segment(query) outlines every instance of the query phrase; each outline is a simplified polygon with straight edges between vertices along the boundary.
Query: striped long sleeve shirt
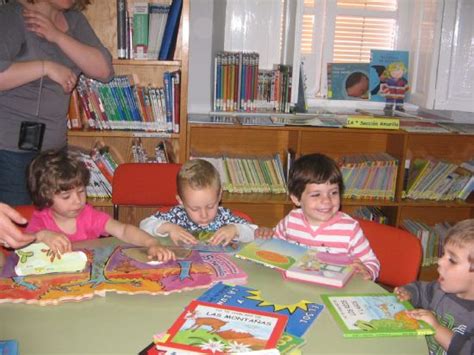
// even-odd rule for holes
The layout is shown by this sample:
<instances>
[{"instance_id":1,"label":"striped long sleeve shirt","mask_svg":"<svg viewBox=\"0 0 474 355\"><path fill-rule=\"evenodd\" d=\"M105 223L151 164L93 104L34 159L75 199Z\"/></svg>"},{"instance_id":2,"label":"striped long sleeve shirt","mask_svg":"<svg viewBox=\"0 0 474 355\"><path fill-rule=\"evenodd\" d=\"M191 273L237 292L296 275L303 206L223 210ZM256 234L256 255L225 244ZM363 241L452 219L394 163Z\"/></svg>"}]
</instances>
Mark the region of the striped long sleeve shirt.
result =
<instances>
[{"instance_id":1,"label":"striped long sleeve shirt","mask_svg":"<svg viewBox=\"0 0 474 355\"><path fill-rule=\"evenodd\" d=\"M275 228L274 237L287 240L323 252L338 254L346 254L354 260L359 259L369 270L374 281L377 278L380 267L380 263L372 250L368 241L365 237L359 223L351 217L343 212L339 212L328 221L318 226L310 226L301 209L294 209L286 217L281 220Z\"/></svg>"}]
</instances>

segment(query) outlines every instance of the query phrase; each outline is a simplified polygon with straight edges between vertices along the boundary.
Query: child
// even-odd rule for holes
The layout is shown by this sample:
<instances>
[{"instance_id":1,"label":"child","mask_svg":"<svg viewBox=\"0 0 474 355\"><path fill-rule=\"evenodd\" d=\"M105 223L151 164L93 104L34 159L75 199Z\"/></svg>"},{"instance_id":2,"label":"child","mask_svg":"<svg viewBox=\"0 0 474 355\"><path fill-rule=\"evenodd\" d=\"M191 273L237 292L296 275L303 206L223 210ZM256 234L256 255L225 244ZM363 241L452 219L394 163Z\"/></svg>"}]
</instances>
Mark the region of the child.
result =
<instances>
[{"instance_id":1,"label":"child","mask_svg":"<svg viewBox=\"0 0 474 355\"><path fill-rule=\"evenodd\" d=\"M275 228L274 237L284 239L324 252L346 254L353 260L352 267L366 279L375 280L378 276L380 265L361 229L358 222L345 213L339 211L341 203L341 196L343 192L343 182L342 175L335 161L323 154L312 154L303 156L296 160L291 168L289 177L288 188L291 200L298 208L293 210L284 218L278 224Z\"/></svg>"},{"instance_id":2,"label":"child","mask_svg":"<svg viewBox=\"0 0 474 355\"><path fill-rule=\"evenodd\" d=\"M257 227L244 219L236 216L228 209L219 206L222 194L221 184L219 174L215 167L207 161L202 159L195 159L185 162L179 172L177 179L177 186L178 192L177 199L180 204L172 208L167 212L159 212L141 221L140 227L152 235L165 237L169 236L174 243L197 244L198 242L192 233L204 231L215 232L209 241L211 245L227 245L234 239L244 242L252 241ZM258 233L264 236L271 236L271 229L261 228Z\"/></svg>"},{"instance_id":3,"label":"child","mask_svg":"<svg viewBox=\"0 0 474 355\"><path fill-rule=\"evenodd\" d=\"M430 354L444 354L469 355L474 354L474 219L468 219L458 223L449 230L444 242L444 254L438 261L438 269L439 277L437 281L429 282L422 282L418 281L395 289L395 293L400 300L410 300L414 307L421 308L409 312L409 315L416 319L422 320L430 324L436 331L435 336L427 338Z\"/></svg>"},{"instance_id":4,"label":"child","mask_svg":"<svg viewBox=\"0 0 474 355\"><path fill-rule=\"evenodd\" d=\"M71 251L71 242L94 239L104 235L111 235L131 244L148 247L148 259L156 259L160 261L167 261L175 258L173 252L163 247L151 236L134 226L114 220L107 214L96 210L86 203L86 189L90 176L89 171L83 162L78 159L74 153L66 150L50 150L42 153L33 160L28 169L28 185L33 201L38 210L33 213L25 232L36 234L36 241L46 243L53 253L59 257L63 253Z\"/></svg>"},{"instance_id":5,"label":"child","mask_svg":"<svg viewBox=\"0 0 474 355\"><path fill-rule=\"evenodd\" d=\"M355 72L350 74L347 79L345 85L346 92L348 96L366 99L368 98L369 81L368 76L361 72Z\"/></svg>"}]
</instances>

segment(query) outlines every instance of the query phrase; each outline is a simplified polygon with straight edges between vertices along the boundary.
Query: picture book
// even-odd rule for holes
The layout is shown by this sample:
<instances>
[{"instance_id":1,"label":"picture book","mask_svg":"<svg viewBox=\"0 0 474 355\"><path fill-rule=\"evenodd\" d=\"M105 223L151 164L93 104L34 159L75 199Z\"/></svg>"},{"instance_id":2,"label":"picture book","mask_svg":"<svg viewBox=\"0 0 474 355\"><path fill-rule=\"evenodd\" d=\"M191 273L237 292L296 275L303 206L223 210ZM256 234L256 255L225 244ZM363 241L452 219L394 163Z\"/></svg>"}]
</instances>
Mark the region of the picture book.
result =
<instances>
[{"instance_id":1,"label":"picture book","mask_svg":"<svg viewBox=\"0 0 474 355\"><path fill-rule=\"evenodd\" d=\"M164 340L156 344L158 350L192 351L202 353L233 353L254 351L275 348L279 339L283 333L287 320L285 315L258 311L225 305L221 305L204 302L193 299L167 332L169 336Z\"/></svg>"},{"instance_id":2,"label":"picture book","mask_svg":"<svg viewBox=\"0 0 474 355\"><path fill-rule=\"evenodd\" d=\"M409 89L408 84L408 73L409 55L408 51L392 50L373 50L371 52L371 58L369 66L369 79L370 101L378 101L395 104L397 105L396 109L400 108L399 104L403 104L406 93Z\"/></svg>"},{"instance_id":3,"label":"picture book","mask_svg":"<svg viewBox=\"0 0 474 355\"><path fill-rule=\"evenodd\" d=\"M369 86L369 64L365 63L327 63L328 92L327 95L328 99L345 100L363 99L367 100L369 96L368 94Z\"/></svg>"},{"instance_id":4,"label":"picture book","mask_svg":"<svg viewBox=\"0 0 474 355\"><path fill-rule=\"evenodd\" d=\"M340 295L322 294L321 298L342 331L344 337L369 337L392 336L405 336L428 335L434 334L434 331L427 323L413 319L406 314L407 310L413 309L412 305L408 302L399 302L395 295L382 293L378 294L350 294Z\"/></svg>"},{"instance_id":5,"label":"picture book","mask_svg":"<svg viewBox=\"0 0 474 355\"><path fill-rule=\"evenodd\" d=\"M208 287L213 283L215 273L209 267L202 259L197 251L182 249L175 252L177 260L153 264L149 263L146 248L127 245L107 246L81 249L87 257L87 265L85 269L79 272L66 273L62 272L39 275L20 276L14 271L20 257L12 251L7 253L3 267L0 273L0 303L11 302L44 305L54 305L68 301L81 301L97 296L105 296L107 292L113 292L129 294L167 294L183 290Z\"/></svg>"},{"instance_id":6,"label":"picture book","mask_svg":"<svg viewBox=\"0 0 474 355\"><path fill-rule=\"evenodd\" d=\"M0 355L18 355L19 353L18 346L18 342L15 340L0 340Z\"/></svg>"},{"instance_id":7,"label":"picture book","mask_svg":"<svg viewBox=\"0 0 474 355\"><path fill-rule=\"evenodd\" d=\"M56 257L51 251L47 245L43 243L34 243L15 251L18 257L18 261L15 267L15 272L18 276L37 275L59 272L78 272L85 269L87 262L87 257L83 251L76 251L62 254L60 257Z\"/></svg>"},{"instance_id":8,"label":"picture book","mask_svg":"<svg viewBox=\"0 0 474 355\"><path fill-rule=\"evenodd\" d=\"M217 283L198 298L198 300L213 303L245 308L245 309L282 314L288 317L288 322L285 329L286 332L294 336L300 337L304 335L319 315L323 309L323 305L311 302L305 300L301 300L293 304L276 304L264 298L261 291L243 286L235 285L230 285L222 283Z\"/></svg>"},{"instance_id":9,"label":"picture book","mask_svg":"<svg viewBox=\"0 0 474 355\"><path fill-rule=\"evenodd\" d=\"M298 280L318 284L336 287L343 287L353 273L352 267L348 265L353 261L348 257L342 254L340 258L333 254L318 252L315 250L307 250L304 256L297 261L294 265L284 272L284 276L288 279L293 280Z\"/></svg>"},{"instance_id":10,"label":"picture book","mask_svg":"<svg viewBox=\"0 0 474 355\"><path fill-rule=\"evenodd\" d=\"M202 252L207 252L228 253L235 253L241 249L241 244L237 241L232 241L226 245L213 245L209 244L209 241L214 234L214 231L203 231L203 230L192 233L199 242L198 244L190 244L186 245L186 249L195 250Z\"/></svg>"},{"instance_id":11,"label":"picture book","mask_svg":"<svg viewBox=\"0 0 474 355\"><path fill-rule=\"evenodd\" d=\"M218 253L200 253L203 262L207 264L212 273L212 278L214 282L225 281L234 284L245 284L247 281L247 274L234 263L230 259L226 254Z\"/></svg>"},{"instance_id":12,"label":"picture book","mask_svg":"<svg viewBox=\"0 0 474 355\"><path fill-rule=\"evenodd\" d=\"M300 258L305 254L307 248L286 241L281 239L270 239L266 240L262 239L258 239L244 246L235 256L239 258L251 261L282 270L287 270Z\"/></svg>"}]
</instances>

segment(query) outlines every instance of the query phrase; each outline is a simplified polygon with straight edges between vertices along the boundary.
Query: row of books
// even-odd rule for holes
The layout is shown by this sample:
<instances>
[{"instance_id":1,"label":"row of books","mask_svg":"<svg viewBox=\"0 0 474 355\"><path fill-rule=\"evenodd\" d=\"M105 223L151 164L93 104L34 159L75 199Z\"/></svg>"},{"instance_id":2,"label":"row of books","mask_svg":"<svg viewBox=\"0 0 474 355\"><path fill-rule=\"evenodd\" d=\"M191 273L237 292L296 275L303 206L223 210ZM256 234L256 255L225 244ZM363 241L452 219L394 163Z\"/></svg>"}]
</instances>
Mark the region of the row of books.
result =
<instances>
[{"instance_id":1,"label":"row of books","mask_svg":"<svg viewBox=\"0 0 474 355\"><path fill-rule=\"evenodd\" d=\"M405 172L404 187L402 197L415 200L422 199L439 201L466 200L470 195L474 187L474 160L463 162L459 164L443 160L439 160L431 158L416 158L411 160L407 159L405 162Z\"/></svg>"},{"instance_id":2,"label":"row of books","mask_svg":"<svg viewBox=\"0 0 474 355\"><path fill-rule=\"evenodd\" d=\"M443 253L443 244L448 231L453 226L448 222L444 222L438 223L432 226L422 222L411 219L406 219L402 221L402 227L413 235L417 236L421 243L423 252L422 266L436 265L439 257L441 257Z\"/></svg>"},{"instance_id":3,"label":"row of books","mask_svg":"<svg viewBox=\"0 0 474 355\"><path fill-rule=\"evenodd\" d=\"M154 151L154 155L150 155L145 148L141 139L142 138L134 138L132 142L132 148L131 146L132 154L132 161L135 163L171 163L170 158L168 152L167 143L162 141L158 143L155 147Z\"/></svg>"},{"instance_id":4,"label":"row of books","mask_svg":"<svg viewBox=\"0 0 474 355\"><path fill-rule=\"evenodd\" d=\"M381 152L382 153L360 154L349 155L341 157L338 162L343 178L345 189L344 194L344 198L362 199L360 198L369 199L394 200L395 196L396 183L398 168L398 160L387 153Z\"/></svg>"},{"instance_id":5,"label":"row of books","mask_svg":"<svg viewBox=\"0 0 474 355\"><path fill-rule=\"evenodd\" d=\"M388 218L384 213L380 207L376 206L360 206L353 211L352 216L356 218L361 219L372 221L382 224L389 224L389 222Z\"/></svg>"},{"instance_id":6,"label":"row of books","mask_svg":"<svg viewBox=\"0 0 474 355\"><path fill-rule=\"evenodd\" d=\"M243 111L248 112L260 110L282 112L289 112L290 107L292 72L292 67L288 65L276 64L272 70L259 70L259 54L254 52L249 53L241 52L220 52L216 54L214 72L214 95L213 110L217 112L224 112Z\"/></svg>"},{"instance_id":7,"label":"row of books","mask_svg":"<svg viewBox=\"0 0 474 355\"><path fill-rule=\"evenodd\" d=\"M239 193L273 193L278 194L287 192L284 169L279 154L272 155L274 156L250 157L232 157L224 155L211 157L195 155L190 159L197 158L205 159L210 162L218 170L221 180L222 186L224 191Z\"/></svg>"},{"instance_id":8,"label":"row of books","mask_svg":"<svg viewBox=\"0 0 474 355\"><path fill-rule=\"evenodd\" d=\"M104 199L112 197L112 180L114 170L109 170L113 164L116 168L116 163L111 163L114 160L110 157L105 157L99 154L99 158L95 153L93 158L90 154L80 153L80 158L85 164L89 170L90 176L89 184L86 186L86 190L88 198L97 198Z\"/></svg>"},{"instance_id":9,"label":"row of books","mask_svg":"<svg viewBox=\"0 0 474 355\"><path fill-rule=\"evenodd\" d=\"M117 0L117 55L119 59L129 59L172 60L174 55L182 7L182 0L163 0L160 2L130 2L126 0Z\"/></svg>"},{"instance_id":10,"label":"row of books","mask_svg":"<svg viewBox=\"0 0 474 355\"><path fill-rule=\"evenodd\" d=\"M80 76L77 87L77 95L72 95L72 100L78 100L78 103L73 101L71 106L77 106L74 110L69 111L69 120L71 129L77 129L86 128L100 130L137 130L179 133L180 111L180 71L165 72L163 76L163 87L141 86L132 75L120 75L115 77L108 83L102 83L96 80Z\"/></svg>"}]
</instances>

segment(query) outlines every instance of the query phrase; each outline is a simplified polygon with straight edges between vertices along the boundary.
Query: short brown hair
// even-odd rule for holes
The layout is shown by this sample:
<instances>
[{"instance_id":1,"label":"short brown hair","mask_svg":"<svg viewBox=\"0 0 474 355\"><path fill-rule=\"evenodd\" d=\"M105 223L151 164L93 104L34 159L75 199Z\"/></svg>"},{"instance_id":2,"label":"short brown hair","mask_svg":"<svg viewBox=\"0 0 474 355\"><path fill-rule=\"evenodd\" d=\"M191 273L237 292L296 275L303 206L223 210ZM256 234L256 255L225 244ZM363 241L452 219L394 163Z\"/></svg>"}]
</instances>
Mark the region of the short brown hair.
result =
<instances>
[{"instance_id":1,"label":"short brown hair","mask_svg":"<svg viewBox=\"0 0 474 355\"><path fill-rule=\"evenodd\" d=\"M48 150L41 153L30 163L28 170L28 186L34 205L39 209L52 206L53 196L60 192L69 190L76 187L83 186L87 186L90 177L90 173L85 164L80 160L77 152L69 151L65 149L59 150Z\"/></svg>"},{"instance_id":2,"label":"short brown hair","mask_svg":"<svg viewBox=\"0 0 474 355\"><path fill-rule=\"evenodd\" d=\"M188 186L193 189L201 189L209 187L216 187L217 191L221 189L221 183L219 173L215 167L209 162L203 159L193 159L185 162L178 173L177 180L177 186L178 194L182 199L184 187Z\"/></svg>"},{"instance_id":3,"label":"short brown hair","mask_svg":"<svg viewBox=\"0 0 474 355\"><path fill-rule=\"evenodd\" d=\"M91 4L91 0L75 0L74 6L71 8L75 10L81 11L85 10L87 7L87 6ZM32 3L34 4L37 0L27 0L27 2Z\"/></svg>"},{"instance_id":4,"label":"short brown hair","mask_svg":"<svg viewBox=\"0 0 474 355\"><path fill-rule=\"evenodd\" d=\"M299 199L305 189L307 184L326 184L324 183L338 184L341 196L343 193L344 187L342 174L336 162L331 158L323 154L315 153L313 154L303 155L294 162L290 170L289 176L288 187L289 193Z\"/></svg>"},{"instance_id":5,"label":"short brown hair","mask_svg":"<svg viewBox=\"0 0 474 355\"><path fill-rule=\"evenodd\" d=\"M467 219L461 221L457 223L451 228L450 228L444 241L444 247L447 243L460 247L465 247L469 245L471 248L469 251L468 261L470 262L470 271L474 271L474 219Z\"/></svg>"}]
</instances>

